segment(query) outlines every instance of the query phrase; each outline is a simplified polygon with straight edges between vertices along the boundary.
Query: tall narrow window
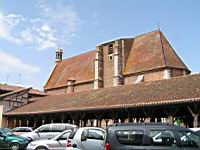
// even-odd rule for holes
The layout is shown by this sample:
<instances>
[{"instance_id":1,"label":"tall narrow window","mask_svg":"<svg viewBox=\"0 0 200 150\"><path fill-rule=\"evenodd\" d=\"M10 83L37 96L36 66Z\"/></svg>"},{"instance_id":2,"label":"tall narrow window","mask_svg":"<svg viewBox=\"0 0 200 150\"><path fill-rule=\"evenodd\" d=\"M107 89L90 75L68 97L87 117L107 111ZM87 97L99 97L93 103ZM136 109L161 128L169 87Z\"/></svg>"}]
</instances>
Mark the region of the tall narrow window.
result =
<instances>
[{"instance_id":1,"label":"tall narrow window","mask_svg":"<svg viewBox=\"0 0 200 150\"><path fill-rule=\"evenodd\" d=\"M113 44L110 44L108 48L108 52L109 56L111 54L113 54Z\"/></svg>"}]
</instances>

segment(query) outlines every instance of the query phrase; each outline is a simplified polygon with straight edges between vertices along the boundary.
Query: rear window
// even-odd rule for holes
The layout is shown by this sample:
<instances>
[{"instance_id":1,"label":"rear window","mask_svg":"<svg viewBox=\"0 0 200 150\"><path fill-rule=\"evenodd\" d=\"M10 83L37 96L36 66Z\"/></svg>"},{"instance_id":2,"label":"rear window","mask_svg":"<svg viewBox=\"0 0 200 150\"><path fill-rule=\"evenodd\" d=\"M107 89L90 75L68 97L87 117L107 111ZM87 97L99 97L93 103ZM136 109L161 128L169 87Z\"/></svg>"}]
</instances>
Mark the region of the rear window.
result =
<instances>
[{"instance_id":1,"label":"rear window","mask_svg":"<svg viewBox=\"0 0 200 150\"><path fill-rule=\"evenodd\" d=\"M30 128L16 128L12 130L15 132L31 132L33 130Z\"/></svg>"},{"instance_id":2,"label":"rear window","mask_svg":"<svg viewBox=\"0 0 200 150\"><path fill-rule=\"evenodd\" d=\"M116 136L118 140L121 144L130 145L142 145L142 144L144 133L142 130L120 130L116 131Z\"/></svg>"}]
</instances>

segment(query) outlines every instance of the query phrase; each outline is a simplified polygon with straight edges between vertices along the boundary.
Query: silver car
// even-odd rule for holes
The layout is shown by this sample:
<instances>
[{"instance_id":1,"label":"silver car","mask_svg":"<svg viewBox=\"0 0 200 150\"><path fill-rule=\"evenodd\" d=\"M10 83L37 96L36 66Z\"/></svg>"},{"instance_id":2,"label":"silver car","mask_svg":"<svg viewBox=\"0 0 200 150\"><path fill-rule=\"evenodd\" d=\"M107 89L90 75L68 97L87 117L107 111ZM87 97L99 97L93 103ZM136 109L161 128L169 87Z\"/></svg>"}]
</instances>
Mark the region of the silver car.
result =
<instances>
[{"instance_id":1,"label":"silver car","mask_svg":"<svg viewBox=\"0 0 200 150\"><path fill-rule=\"evenodd\" d=\"M67 130L59 134L55 137L49 140L40 140L32 141L31 144L30 142L26 148L28 150L65 150L66 145L66 141L69 135L72 130Z\"/></svg>"},{"instance_id":2,"label":"silver car","mask_svg":"<svg viewBox=\"0 0 200 150\"><path fill-rule=\"evenodd\" d=\"M20 135L27 138L31 141L42 139L50 139L54 137L60 133L66 130L71 129L76 127L76 125L74 125L66 123L50 123L52 124L47 124L43 125L31 132Z\"/></svg>"},{"instance_id":3,"label":"silver car","mask_svg":"<svg viewBox=\"0 0 200 150\"><path fill-rule=\"evenodd\" d=\"M70 134L68 140L67 138L66 150L100 150L104 150L104 143L105 135L106 133L104 129L96 127L83 127L81 128L77 128L73 129L73 130Z\"/></svg>"}]
</instances>

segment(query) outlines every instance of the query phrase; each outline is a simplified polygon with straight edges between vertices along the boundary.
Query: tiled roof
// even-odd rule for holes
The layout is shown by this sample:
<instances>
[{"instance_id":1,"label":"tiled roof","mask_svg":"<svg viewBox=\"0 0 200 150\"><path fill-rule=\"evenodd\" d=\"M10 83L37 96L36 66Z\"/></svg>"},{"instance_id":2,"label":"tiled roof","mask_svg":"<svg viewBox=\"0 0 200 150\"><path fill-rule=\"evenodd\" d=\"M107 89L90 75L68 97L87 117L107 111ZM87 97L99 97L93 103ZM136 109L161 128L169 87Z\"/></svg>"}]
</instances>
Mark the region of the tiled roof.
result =
<instances>
[{"instance_id":1,"label":"tiled roof","mask_svg":"<svg viewBox=\"0 0 200 150\"><path fill-rule=\"evenodd\" d=\"M73 111L105 109L118 108L142 107L146 106L167 105L175 104L184 103L200 102L200 73L195 75L190 75L172 78L167 80L163 80L151 82L141 83L130 85L124 85L116 87L107 88L76 93L65 94L61 95L53 95L40 98L36 101L20 108L18 108L10 112L5 113L4 115L12 115L35 114L46 113L66 111Z\"/></svg>"},{"instance_id":2,"label":"tiled roof","mask_svg":"<svg viewBox=\"0 0 200 150\"><path fill-rule=\"evenodd\" d=\"M0 90L4 91L9 92L15 91L21 89L27 89L25 88L20 86L16 86L4 84L0 84ZM42 96L46 96L47 94L41 91L33 89L30 89L29 93L35 95Z\"/></svg>"},{"instance_id":3,"label":"tiled roof","mask_svg":"<svg viewBox=\"0 0 200 150\"><path fill-rule=\"evenodd\" d=\"M3 94L0 95L0 98L5 98L3 97L9 96L15 94L17 94L24 91L28 91L26 92L30 91L31 88L20 88L14 91Z\"/></svg>"},{"instance_id":4,"label":"tiled roof","mask_svg":"<svg viewBox=\"0 0 200 150\"><path fill-rule=\"evenodd\" d=\"M190 72L186 65L185 65L175 52L164 36L162 32L158 30L152 32L141 35L138 36L134 38L133 44L130 52L124 72L124 74L129 74L158 69L167 67L174 68L184 69L189 71Z\"/></svg>"},{"instance_id":5,"label":"tiled roof","mask_svg":"<svg viewBox=\"0 0 200 150\"><path fill-rule=\"evenodd\" d=\"M95 50L83 54L66 59L60 62L58 62L51 75L47 83L44 87L46 89L54 88L57 87L66 86L69 79L75 79L76 83L94 80L94 73L95 54Z\"/></svg>"}]
</instances>

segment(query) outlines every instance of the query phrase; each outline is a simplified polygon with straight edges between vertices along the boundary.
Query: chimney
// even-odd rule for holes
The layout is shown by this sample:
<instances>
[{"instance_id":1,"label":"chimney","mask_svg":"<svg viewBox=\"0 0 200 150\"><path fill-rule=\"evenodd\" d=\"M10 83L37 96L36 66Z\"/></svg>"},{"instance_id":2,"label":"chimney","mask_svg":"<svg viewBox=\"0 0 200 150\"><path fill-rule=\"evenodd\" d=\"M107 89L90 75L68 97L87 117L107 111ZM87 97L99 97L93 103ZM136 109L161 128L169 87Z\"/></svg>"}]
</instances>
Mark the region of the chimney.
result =
<instances>
[{"instance_id":1,"label":"chimney","mask_svg":"<svg viewBox=\"0 0 200 150\"><path fill-rule=\"evenodd\" d=\"M67 84L68 86L67 93L73 93L74 91L74 84L76 80L74 79L68 79Z\"/></svg>"}]
</instances>

